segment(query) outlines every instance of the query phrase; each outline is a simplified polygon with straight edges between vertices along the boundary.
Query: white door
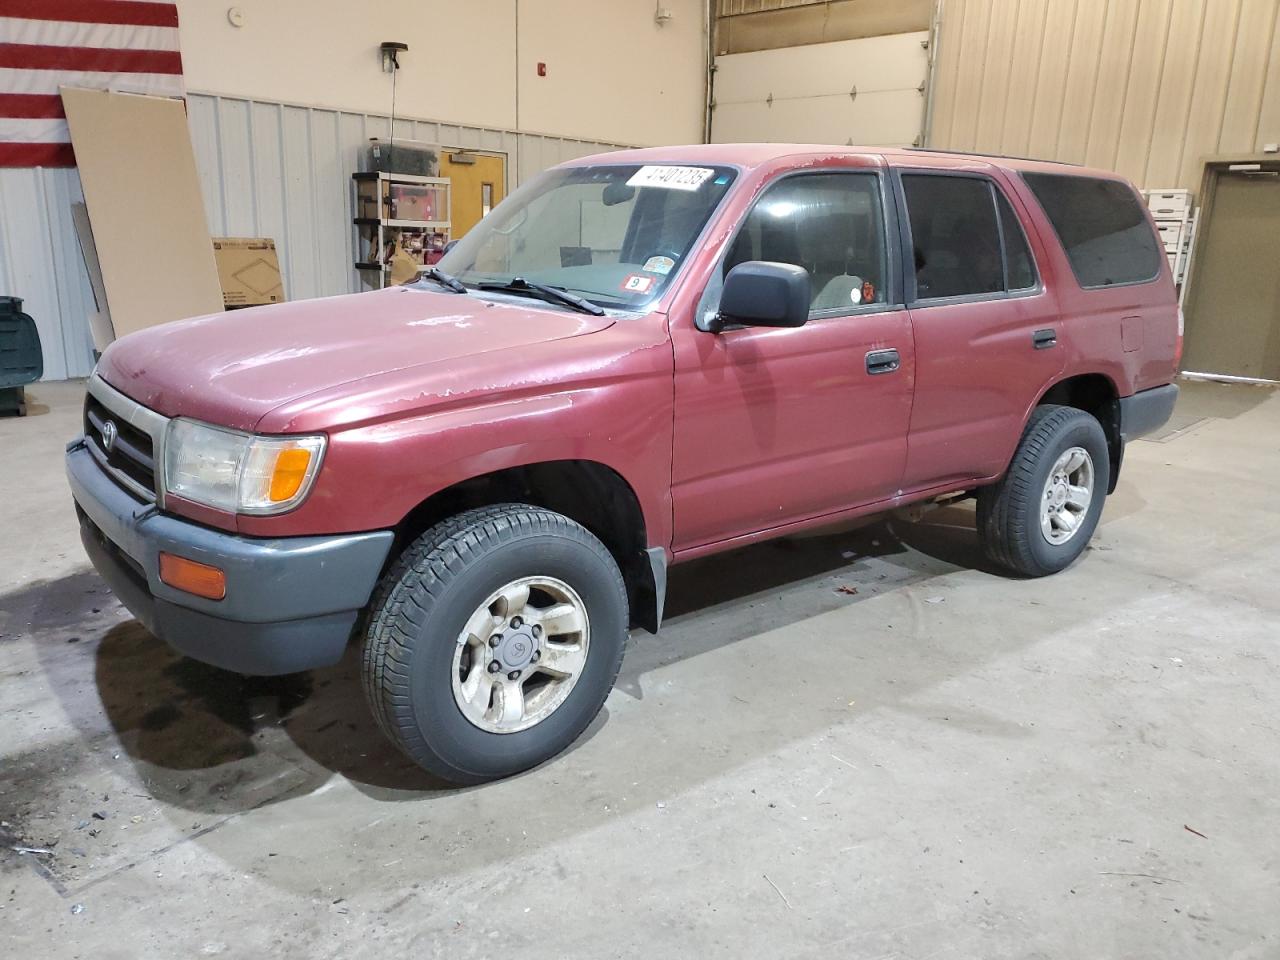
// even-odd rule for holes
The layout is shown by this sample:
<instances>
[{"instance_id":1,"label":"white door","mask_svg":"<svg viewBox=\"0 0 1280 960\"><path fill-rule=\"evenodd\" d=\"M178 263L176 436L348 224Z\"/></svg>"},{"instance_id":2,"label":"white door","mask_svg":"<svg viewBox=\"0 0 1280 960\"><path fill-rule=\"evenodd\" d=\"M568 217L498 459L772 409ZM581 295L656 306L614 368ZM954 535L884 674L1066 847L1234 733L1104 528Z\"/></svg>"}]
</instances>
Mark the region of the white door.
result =
<instances>
[{"instance_id":1,"label":"white door","mask_svg":"<svg viewBox=\"0 0 1280 960\"><path fill-rule=\"evenodd\" d=\"M928 67L927 31L923 31L719 56L716 60L711 141L716 142L781 142L871 146L912 146L922 132L924 113L924 87Z\"/></svg>"}]
</instances>

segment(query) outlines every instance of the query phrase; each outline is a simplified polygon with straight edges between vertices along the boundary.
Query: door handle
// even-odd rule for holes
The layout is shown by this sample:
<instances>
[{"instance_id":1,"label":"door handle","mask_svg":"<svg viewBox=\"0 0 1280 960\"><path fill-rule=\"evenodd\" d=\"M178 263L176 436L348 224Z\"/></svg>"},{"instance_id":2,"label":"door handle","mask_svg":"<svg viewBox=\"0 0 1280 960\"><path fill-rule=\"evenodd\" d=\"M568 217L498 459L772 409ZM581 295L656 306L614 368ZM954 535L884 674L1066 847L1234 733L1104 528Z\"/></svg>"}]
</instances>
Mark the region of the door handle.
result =
<instances>
[{"instance_id":1,"label":"door handle","mask_svg":"<svg viewBox=\"0 0 1280 960\"><path fill-rule=\"evenodd\" d=\"M891 373L899 369L902 364L898 350L890 348L870 351L865 356L867 374L874 375Z\"/></svg>"},{"instance_id":2,"label":"door handle","mask_svg":"<svg viewBox=\"0 0 1280 960\"><path fill-rule=\"evenodd\" d=\"M1057 343L1056 329L1049 328L1035 331L1032 336L1034 349L1040 350L1055 347Z\"/></svg>"}]
</instances>

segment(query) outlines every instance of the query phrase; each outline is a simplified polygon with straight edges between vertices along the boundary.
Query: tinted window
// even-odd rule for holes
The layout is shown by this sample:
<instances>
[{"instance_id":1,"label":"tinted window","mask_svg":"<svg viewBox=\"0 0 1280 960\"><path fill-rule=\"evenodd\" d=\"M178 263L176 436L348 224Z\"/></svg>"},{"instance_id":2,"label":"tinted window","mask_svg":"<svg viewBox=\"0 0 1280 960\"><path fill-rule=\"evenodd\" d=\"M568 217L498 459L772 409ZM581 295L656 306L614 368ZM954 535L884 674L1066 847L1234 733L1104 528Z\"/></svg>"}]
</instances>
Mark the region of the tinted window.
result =
<instances>
[{"instance_id":1,"label":"tinted window","mask_svg":"<svg viewBox=\"0 0 1280 960\"><path fill-rule=\"evenodd\" d=\"M782 262L803 266L811 277L811 311L831 310L884 301L887 270L879 182L875 175L839 173L787 177L768 189L748 214L727 255L723 268L725 274L738 263L755 260Z\"/></svg>"},{"instance_id":2,"label":"tinted window","mask_svg":"<svg viewBox=\"0 0 1280 960\"><path fill-rule=\"evenodd\" d=\"M1005 251L1007 288L1012 291L1027 289L1036 286L1037 278L1033 261L1024 232L1013 210L1005 196L997 189L996 196Z\"/></svg>"},{"instance_id":3,"label":"tinted window","mask_svg":"<svg viewBox=\"0 0 1280 960\"><path fill-rule=\"evenodd\" d=\"M1038 199L1064 247L1076 277L1082 287L1095 287L1152 280L1159 274L1161 255L1154 234L1132 189L1122 182L1068 175L1046 174L1024 174L1024 178Z\"/></svg>"},{"instance_id":4,"label":"tinted window","mask_svg":"<svg viewBox=\"0 0 1280 960\"><path fill-rule=\"evenodd\" d=\"M999 230L990 186L987 180L968 177L905 175L902 180L907 202L916 274L917 300L1001 292L1005 289Z\"/></svg>"}]
</instances>

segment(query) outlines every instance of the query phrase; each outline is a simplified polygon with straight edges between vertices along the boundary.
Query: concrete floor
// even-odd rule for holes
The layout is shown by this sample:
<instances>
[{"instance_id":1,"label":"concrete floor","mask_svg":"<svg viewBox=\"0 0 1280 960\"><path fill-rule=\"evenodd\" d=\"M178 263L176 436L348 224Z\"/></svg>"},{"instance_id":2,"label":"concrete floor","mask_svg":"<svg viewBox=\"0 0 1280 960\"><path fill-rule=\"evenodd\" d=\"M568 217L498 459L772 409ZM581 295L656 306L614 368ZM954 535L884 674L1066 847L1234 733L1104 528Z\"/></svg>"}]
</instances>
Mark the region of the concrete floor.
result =
<instances>
[{"instance_id":1,"label":"concrete floor","mask_svg":"<svg viewBox=\"0 0 1280 960\"><path fill-rule=\"evenodd\" d=\"M1093 547L1075 567L1051 579L1020 582L994 574L977 556L969 509L947 508L914 525L897 522L761 546L673 571L670 621L659 638L638 632L603 716L567 755L522 777L472 790L445 789L405 763L378 735L362 701L355 658L313 675L249 680L179 659L128 617L86 565L60 464L63 443L76 432L80 386L52 383L34 388L30 418L0 421L0 937L11 957L569 957L1132 958L1280 958L1280 589L1280 395L1260 388L1188 384L1170 430L1133 446Z\"/></svg>"}]
</instances>

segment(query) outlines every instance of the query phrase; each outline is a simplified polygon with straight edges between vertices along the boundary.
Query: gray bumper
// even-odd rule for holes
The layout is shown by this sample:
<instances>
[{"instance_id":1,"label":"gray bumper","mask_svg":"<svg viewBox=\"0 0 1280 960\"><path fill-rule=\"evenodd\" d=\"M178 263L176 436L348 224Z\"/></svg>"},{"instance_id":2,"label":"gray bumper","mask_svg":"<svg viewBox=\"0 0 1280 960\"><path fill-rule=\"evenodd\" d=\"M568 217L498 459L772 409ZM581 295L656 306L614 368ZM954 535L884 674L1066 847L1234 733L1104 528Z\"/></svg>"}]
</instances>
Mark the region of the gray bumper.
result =
<instances>
[{"instance_id":1,"label":"gray bumper","mask_svg":"<svg viewBox=\"0 0 1280 960\"><path fill-rule=\"evenodd\" d=\"M1123 440L1127 442L1149 434L1163 426L1170 418L1177 400L1179 391L1176 385L1169 384L1142 391L1120 399L1120 430Z\"/></svg>"},{"instance_id":2,"label":"gray bumper","mask_svg":"<svg viewBox=\"0 0 1280 960\"><path fill-rule=\"evenodd\" d=\"M235 536L159 513L154 506L138 502L107 477L82 445L73 445L66 455L66 469L80 520L82 540L92 563L120 600L152 633L186 655L237 672L266 675L295 672L335 663L342 655L358 615L367 604L393 540L391 531L332 536L259 539ZM167 586L158 579L158 553L163 551L219 567L226 572L227 594L222 601L204 599Z\"/></svg>"}]
</instances>

